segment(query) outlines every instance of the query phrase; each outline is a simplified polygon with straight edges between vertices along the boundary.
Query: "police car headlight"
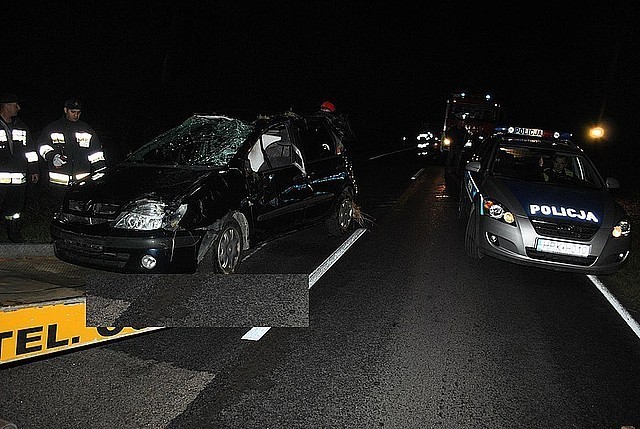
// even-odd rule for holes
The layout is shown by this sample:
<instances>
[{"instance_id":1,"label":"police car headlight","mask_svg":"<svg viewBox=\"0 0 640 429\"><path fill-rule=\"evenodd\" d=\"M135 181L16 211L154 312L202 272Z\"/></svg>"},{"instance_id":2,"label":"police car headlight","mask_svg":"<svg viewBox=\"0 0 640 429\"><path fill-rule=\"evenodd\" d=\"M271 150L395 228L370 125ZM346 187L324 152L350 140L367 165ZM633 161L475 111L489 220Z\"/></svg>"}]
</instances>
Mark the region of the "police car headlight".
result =
<instances>
[{"instance_id":1,"label":"police car headlight","mask_svg":"<svg viewBox=\"0 0 640 429\"><path fill-rule=\"evenodd\" d=\"M515 225L515 216L504 205L493 199L483 198L482 201L482 214L490 217L504 222L511 225Z\"/></svg>"},{"instance_id":2,"label":"police car headlight","mask_svg":"<svg viewBox=\"0 0 640 429\"><path fill-rule=\"evenodd\" d=\"M616 238L629 235L631 231L631 227L630 222L626 219L622 219L613 227L612 231L612 235L615 239Z\"/></svg>"},{"instance_id":3,"label":"police car headlight","mask_svg":"<svg viewBox=\"0 0 640 429\"><path fill-rule=\"evenodd\" d=\"M165 203L143 200L134 203L127 207L117 218L114 227L123 229L145 231L163 228L172 231L177 229L179 222L186 211L188 205L184 204L175 209L169 209Z\"/></svg>"}]
</instances>

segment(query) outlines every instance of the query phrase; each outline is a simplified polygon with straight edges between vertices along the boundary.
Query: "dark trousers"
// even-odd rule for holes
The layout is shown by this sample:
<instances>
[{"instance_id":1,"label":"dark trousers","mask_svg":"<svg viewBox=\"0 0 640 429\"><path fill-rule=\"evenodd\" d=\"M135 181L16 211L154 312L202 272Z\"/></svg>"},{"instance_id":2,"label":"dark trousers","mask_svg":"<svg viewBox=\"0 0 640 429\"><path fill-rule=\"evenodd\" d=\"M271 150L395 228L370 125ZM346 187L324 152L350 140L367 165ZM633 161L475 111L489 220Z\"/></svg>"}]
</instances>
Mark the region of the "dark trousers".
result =
<instances>
[{"instance_id":1,"label":"dark trousers","mask_svg":"<svg viewBox=\"0 0 640 429\"><path fill-rule=\"evenodd\" d=\"M21 214L24 209L26 197L27 184L21 184L19 185L0 185L0 207L3 218L16 215L17 214Z\"/></svg>"},{"instance_id":2,"label":"dark trousers","mask_svg":"<svg viewBox=\"0 0 640 429\"><path fill-rule=\"evenodd\" d=\"M50 222L56 213L60 212L63 204L65 194L69 188L66 186L49 183L47 185L46 197L45 195L41 202L44 204L44 211L45 215Z\"/></svg>"}]
</instances>

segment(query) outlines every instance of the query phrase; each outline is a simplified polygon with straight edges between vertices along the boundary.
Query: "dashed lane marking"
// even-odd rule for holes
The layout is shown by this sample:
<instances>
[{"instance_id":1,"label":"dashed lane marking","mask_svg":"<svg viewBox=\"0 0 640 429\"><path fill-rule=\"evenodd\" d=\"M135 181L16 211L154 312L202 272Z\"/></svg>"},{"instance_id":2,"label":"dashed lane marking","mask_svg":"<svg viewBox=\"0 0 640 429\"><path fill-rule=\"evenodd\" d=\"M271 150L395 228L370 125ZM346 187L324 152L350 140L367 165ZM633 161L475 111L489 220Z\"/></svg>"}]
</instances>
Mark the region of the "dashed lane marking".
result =
<instances>
[{"instance_id":1,"label":"dashed lane marking","mask_svg":"<svg viewBox=\"0 0 640 429\"><path fill-rule=\"evenodd\" d=\"M344 242L319 266L309 275L309 290L329 269L367 230L366 228L359 228ZM270 327L253 327L246 333L245 333L241 339L255 341L260 340L270 329Z\"/></svg>"}]
</instances>

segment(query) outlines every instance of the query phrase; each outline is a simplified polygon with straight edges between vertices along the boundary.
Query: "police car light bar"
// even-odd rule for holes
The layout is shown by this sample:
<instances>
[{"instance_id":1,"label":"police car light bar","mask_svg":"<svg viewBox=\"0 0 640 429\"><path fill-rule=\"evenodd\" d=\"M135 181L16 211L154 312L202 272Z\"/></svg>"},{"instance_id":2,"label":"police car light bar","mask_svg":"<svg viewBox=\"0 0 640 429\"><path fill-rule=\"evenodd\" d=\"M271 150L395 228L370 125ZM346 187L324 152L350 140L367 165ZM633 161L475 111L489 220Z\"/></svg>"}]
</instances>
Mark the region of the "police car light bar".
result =
<instances>
[{"instance_id":1,"label":"police car light bar","mask_svg":"<svg viewBox=\"0 0 640 429\"><path fill-rule=\"evenodd\" d=\"M567 132L562 133L554 131L532 128L515 127L511 126L512 127L497 127L493 130L495 134L511 134L524 136L543 137L547 138L562 139L564 140L572 138L572 134Z\"/></svg>"}]
</instances>

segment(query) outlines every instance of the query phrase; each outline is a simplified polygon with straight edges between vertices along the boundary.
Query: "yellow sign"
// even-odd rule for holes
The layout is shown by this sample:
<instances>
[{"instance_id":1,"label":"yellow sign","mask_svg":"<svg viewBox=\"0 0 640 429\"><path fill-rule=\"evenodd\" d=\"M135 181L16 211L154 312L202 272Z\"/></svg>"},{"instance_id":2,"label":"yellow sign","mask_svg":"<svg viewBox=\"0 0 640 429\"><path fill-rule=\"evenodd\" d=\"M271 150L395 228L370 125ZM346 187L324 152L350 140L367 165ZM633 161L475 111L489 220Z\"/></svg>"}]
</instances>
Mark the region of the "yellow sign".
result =
<instances>
[{"instance_id":1,"label":"yellow sign","mask_svg":"<svg viewBox=\"0 0 640 429\"><path fill-rule=\"evenodd\" d=\"M121 328L111 327L86 327L86 304L85 297L45 303L0 308L0 365L6 363L28 358L75 348L158 329L163 329L158 327L139 328L125 327Z\"/></svg>"}]
</instances>

